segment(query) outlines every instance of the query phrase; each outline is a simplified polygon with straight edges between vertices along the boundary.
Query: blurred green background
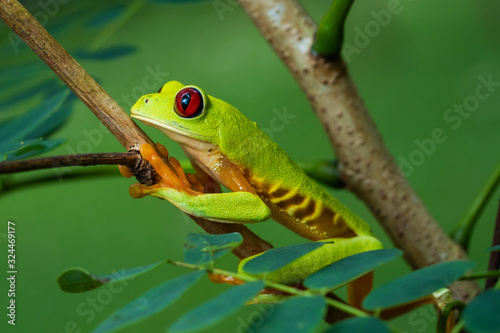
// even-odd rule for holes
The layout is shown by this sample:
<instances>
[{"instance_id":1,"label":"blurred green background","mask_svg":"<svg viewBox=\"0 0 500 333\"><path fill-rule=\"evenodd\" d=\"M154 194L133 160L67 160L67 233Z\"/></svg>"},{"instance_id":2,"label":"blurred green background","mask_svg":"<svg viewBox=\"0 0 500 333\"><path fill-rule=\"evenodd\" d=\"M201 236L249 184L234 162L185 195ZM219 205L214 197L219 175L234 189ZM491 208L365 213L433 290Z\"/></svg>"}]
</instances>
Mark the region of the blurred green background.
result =
<instances>
[{"instance_id":1,"label":"blurred green background","mask_svg":"<svg viewBox=\"0 0 500 333\"><path fill-rule=\"evenodd\" d=\"M447 232L452 230L498 162L500 86L455 128L443 118L447 110L474 94L480 76L500 82L498 30L500 3L465 0L451 4L425 0L402 0L397 14L349 58L349 70L391 152L399 160L406 159L418 148L415 141L430 138L433 129L442 128L447 138L410 174L409 179L433 215ZM84 48L97 50L111 46L132 45L138 49L129 55L110 60L81 59L83 66L126 111L142 93L155 92L165 82L173 79L200 86L207 92L232 104L263 128L268 127L276 109L295 115L282 131L274 133L274 140L298 162L332 158L333 154L325 134L300 89L242 10L227 0L173 2L111 1L104 3L94 0L84 2L22 1L32 12L48 18L46 28L73 54ZM114 175L70 179L70 175L81 170L75 167L63 172L59 181L0 192L0 242L3 255L1 268L7 260L7 220L16 222L16 256L18 269L16 298L17 312L16 328L7 324L4 315L0 327L3 332L89 332L110 314L160 282L187 272L177 267L164 267L113 288L108 286L88 293L66 294L59 290L55 279L65 269L77 266L102 274L143 265L167 258L181 259L185 233L201 231L199 227L170 204L154 198L132 199L127 192L133 180L120 177L116 168L95 167L90 170L112 170ZM77 101L71 118L55 137L66 138L67 142L48 155L95 152L123 152L122 148L81 102ZM174 306L146 321L128 328L122 332L161 332L180 315L228 288L204 281L191 290ZM487 255L482 251L490 245L499 192L495 194L480 221L471 243L470 256L479 271L486 269ZM395 1L356 1L346 23L346 42L356 47L358 31L377 22L374 15ZM25 45L12 45L9 30L2 24L0 32L2 68L41 62ZM253 230L276 246L305 241L276 223L266 222L250 226ZM405 332L433 332L436 320L428 307L394 321ZM393 246L374 218L359 200L345 191L331 191L368 222L387 247ZM257 317L257 307L251 306L207 332L242 332L250 318ZM35 93L1 109L0 120L22 113L42 101L42 96ZM380 269L376 278L376 286L410 270L401 260ZM317 22L330 5L330 1L301 1ZM141 125L152 138L165 144L173 156L183 158L181 149L160 133ZM0 87L0 97L10 96L16 91L29 88L40 77L34 74L15 87ZM10 180L20 181L55 175L55 170L16 174ZM8 304L6 280L2 279L0 289L2 309ZM235 269L238 259L229 256L222 264L225 269ZM113 16L113 9L117 17L105 25L98 25L103 12Z\"/></svg>"}]
</instances>

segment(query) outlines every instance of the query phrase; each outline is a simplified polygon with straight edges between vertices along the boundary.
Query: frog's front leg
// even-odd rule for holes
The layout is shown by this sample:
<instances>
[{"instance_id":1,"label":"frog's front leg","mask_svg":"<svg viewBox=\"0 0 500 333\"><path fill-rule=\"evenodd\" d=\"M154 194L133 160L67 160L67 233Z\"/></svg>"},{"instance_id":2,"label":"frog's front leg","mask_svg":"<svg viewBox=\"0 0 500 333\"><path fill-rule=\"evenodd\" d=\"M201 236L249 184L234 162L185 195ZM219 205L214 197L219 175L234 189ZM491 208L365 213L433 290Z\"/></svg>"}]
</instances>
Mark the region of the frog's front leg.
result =
<instances>
[{"instance_id":1,"label":"frog's front leg","mask_svg":"<svg viewBox=\"0 0 500 333\"><path fill-rule=\"evenodd\" d=\"M149 195L168 200L187 214L216 221L230 223L257 222L267 220L270 216L270 211L266 204L257 196L249 192L211 193L205 193L191 188L192 182L190 182L184 174L182 168L176 168L177 172L181 174L178 176L163 162L151 145L145 144L140 147L140 152L143 158L150 162L162 179L159 183L152 186L147 186L140 184L133 184L130 189L130 194L137 198Z\"/></svg>"}]
</instances>

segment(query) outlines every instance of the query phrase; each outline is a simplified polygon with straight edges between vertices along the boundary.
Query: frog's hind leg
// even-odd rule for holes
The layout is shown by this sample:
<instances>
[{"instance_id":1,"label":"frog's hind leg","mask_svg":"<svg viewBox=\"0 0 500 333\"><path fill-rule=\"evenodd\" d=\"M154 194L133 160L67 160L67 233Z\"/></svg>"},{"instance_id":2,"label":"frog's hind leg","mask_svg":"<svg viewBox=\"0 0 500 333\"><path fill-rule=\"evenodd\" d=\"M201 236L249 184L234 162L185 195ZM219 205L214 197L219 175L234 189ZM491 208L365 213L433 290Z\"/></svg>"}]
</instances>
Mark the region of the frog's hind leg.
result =
<instances>
[{"instance_id":1,"label":"frog's hind leg","mask_svg":"<svg viewBox=\"0 0 500 333\"><path fill-rule=\"evenodd\" d=\"M371 291L373 287L373 283L374 277L373 271L358 278L347 285L348 299L348 304L354 307L361 309L362 307L362 303L365 298Z\"/></svg>"}]
</instances>

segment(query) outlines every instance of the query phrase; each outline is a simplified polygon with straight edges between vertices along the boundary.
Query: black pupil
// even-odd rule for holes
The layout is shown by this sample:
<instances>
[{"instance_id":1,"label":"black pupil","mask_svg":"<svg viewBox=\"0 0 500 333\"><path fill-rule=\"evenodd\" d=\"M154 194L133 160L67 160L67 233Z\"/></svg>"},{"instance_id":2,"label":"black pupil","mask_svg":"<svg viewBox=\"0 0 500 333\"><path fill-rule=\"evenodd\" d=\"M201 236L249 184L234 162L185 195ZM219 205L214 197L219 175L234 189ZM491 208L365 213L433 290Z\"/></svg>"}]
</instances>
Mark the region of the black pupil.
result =
<instances>
[{"instance_id":1,"label":"black pupil","mask_svg":"<svg viewBox=\"0 0 500 333\"><path fill-rule=\"evenodd\" d=\"M191 98L191 94L188 92L183 95L181 99L181 105L184 111L185 110L186 110L190 103Z\"/></svg>"}]
</instances>

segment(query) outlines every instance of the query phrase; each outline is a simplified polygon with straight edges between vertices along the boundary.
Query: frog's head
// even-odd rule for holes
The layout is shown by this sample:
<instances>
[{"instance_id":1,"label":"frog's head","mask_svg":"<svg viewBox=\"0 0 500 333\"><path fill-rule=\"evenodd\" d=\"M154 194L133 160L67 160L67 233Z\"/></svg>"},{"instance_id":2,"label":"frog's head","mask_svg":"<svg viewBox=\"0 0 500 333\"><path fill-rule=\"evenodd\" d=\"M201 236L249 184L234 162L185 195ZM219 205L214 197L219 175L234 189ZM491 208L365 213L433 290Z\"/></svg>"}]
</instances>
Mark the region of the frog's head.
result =
<instances>
[{"instance_id":1,"label":"frog's head","mask_svg":"<svg viewBox=\"0 0 500 333\"><path fill-rule=\"evenodd\" d=\"M190 85L186 86L177 81L169 81L157 93L145 95L140 98L131 109L131 116L141 121L150 126L156 127L173 139L181 143L194 139L218 145L219 139L218 134L218 130L221 120L224 107L220 107L219 103L227 104L226 103L205 94L200 88Z\"/></svg>"}]
</instances>

